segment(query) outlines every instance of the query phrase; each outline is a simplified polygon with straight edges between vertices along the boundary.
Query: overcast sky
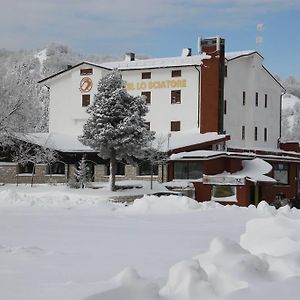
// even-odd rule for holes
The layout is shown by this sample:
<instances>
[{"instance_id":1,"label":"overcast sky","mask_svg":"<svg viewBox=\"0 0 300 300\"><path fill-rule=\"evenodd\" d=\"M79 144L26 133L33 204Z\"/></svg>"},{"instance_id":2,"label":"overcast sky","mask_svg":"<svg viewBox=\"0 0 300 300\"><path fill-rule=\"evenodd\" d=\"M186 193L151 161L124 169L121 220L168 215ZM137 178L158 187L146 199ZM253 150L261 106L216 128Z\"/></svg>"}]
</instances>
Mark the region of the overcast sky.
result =
<instances>
[{"instance_id":1,"label":"overcast sky","mask_svg":"<svg viewBox=\"0 0 300 300\"><path fill-rule=\"evenodd\" d=\"M283 77L295 74L300 80L300 40L299 36L300 22L300 0L159 0L41 0L0 0L1 7L0 14L0 24L1 48L12 49L29 49L42 48L51 42L61 42L84 54L106 54L119 55L129 51L154 57L173 56L180 55L182 47L192 47L195 54L197 48L197 36L214 36L219 35L225 38L227 51L258 49L265 58L265 64L270 71ZM263 44L256 45L256 36L262 36ZM264 30L258 33L256 24L264 24Z\"/></svg>"}]
</instances>

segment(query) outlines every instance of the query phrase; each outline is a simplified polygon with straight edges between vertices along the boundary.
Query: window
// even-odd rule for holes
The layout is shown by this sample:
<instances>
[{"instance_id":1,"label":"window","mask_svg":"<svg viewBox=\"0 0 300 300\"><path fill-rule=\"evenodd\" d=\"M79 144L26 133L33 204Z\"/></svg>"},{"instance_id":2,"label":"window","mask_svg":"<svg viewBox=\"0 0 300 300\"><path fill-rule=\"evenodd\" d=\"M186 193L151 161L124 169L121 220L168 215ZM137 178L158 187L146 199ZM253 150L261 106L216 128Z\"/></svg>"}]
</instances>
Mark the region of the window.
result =
<instances>
[{"instance_id":1,"label":"window","mask_svg":"<svg viewBox=\"0 0 300 300\"><path fill-rule=\"evenodd\" d=\"M289 170L288 165L283 163L278 163L273 165L273 176L276 181L277 179L277 183L280 184L288 184L289 182L289 175L288 177Z\"/></svg>"},{"instance_id":2,"label":"window","mask_svg":"<svg viewBox=\"0 0 300 300\"><path fill-rule=\"evenodd\" d=\"M145 100L146 105L147 104L151 104L151 92L149 91L144 91L146 92L141 92L141 95L144 96Z\"/></svg>"},{"instance_id":3,"label":"window","mask_svg":"<svg viewBox=\"0 0 300 300\"><path fill-rule=\"evenodd\" d=\"M245 127L243 124L242 129L242 140L245 140Z\"/></svg>"},{"instance_id":4,"label":"window","mask_svg":"<svg viewBox=\"0 0 300 300\"><path fill-rule=\"evenodd\" d=\"M172 74L171 77L181 77L181 70L172 70Z\"/></svg>"},{"instance_id":5,"label":"window","mask_svg":"<svg viewBox=\"0 0 300 300\"><path fill-rule=\"evenodd\" d=\"M82 95L82 107L86 107L90 105L90 95Z\"/></svg>"},{"instance_id":6,"label":"window","mask_svg":"<svg viewBox=\"0 0 300 300\"><path fill-rule=\"evenodd\" d=\"M174 179L198 179L203 177L203 167L202 162L174 162Z\"/></svg>"},{"instance_id":7,"label":"window","mask_svg":"<svg viewBox=\"0 0 300 300\"><path fill-rule=\"evenodd\" d=\"M267 108L268 104L268 98L266 93L265 96L265 100L264 107Z\"/></svg>"},{"instance_id":8,"label":"window","mask_svg":"<svg viewBox=\"0 0 300 300\"><path fill-rule=\"evenodd\" d=\"M227 102L228 101L224 100L224 115L226 115L227 111Z\"/></svg>"},{"instance_id":9,"label":"window","mask_svg":"<svg viewBox=\"0 0 300 300\"><path fill-rule=\"evenodd\" d=\"M256 126L254 129L254 140L257 141L258 139L258 129Z\"/></svg>"},{"instance_id":10,"label":"window","mask_svg":"<svg viewBox=\"0 0 300 300\"><path fill-rule=\"evenodd\" d=\"M255 105L258 106L259 96L258 97L258 92L256 92L255 99Z\"/></svg>"},{"instance_id":11,"label":"window","mask_svg":"<svg viewBox=\"0 0 300 300\"><path fill-rule=\"evenodd\" d=\"M180 131L180 121L171 121L171 131Z\"/></svg>"},{"instance_id":12,"label":"window","mask_svg":"<svg viewBox=\"0 0 300 300\"><path fill-rule=\"evenodd\" d=\"M150 130L150 122L146 122L144 123L146 128L149 130Z\"/></svg>"},{"instance_id":13,"label":"window","mask_svg":"<svg viewBox=\"0 0 300 300\"><path fill-rule=\"evenodd\" d=\"M30 162L25 163L27 164L19 164L18 168L19 170L19 174L32 174L34 170L34 163Z\"/></svg>"},{"instance_id":14,"label":"window","mask_svg":"<svg viewBox=\"0 0 300 300\"><path fill-rule=\"evenodd\" d=\"M223 185L214 185L212 189L212 200L225 200L223 201L230 200L237 200L236 197L236 188L235 186Z\"/></svg>"},{"instance_id":15,"label":"window","mask_svg":"<svg viewBox=\"0 0 300 300\"><path fill-rule=\"evenodd\" d=\"M125 164L123 163L117 162L116 167L116 175L120 175L124 176L125 174ZM110 175L110 166L108 163L106 167L107 168L106 173L108 175Z\"/></svg>"},{"instance_id":16,"label":"window","mask_svg":"<svg viewBox=\"0 0 300 300\"><path fill-rule=\"evenodd\" d=\"M181 102L181 90L175 90L171 91L171 104L180 104Z\"/></svg>"},{"instance_id":17,"label":"window","mask_svg":"<svg viewBox=\"0 0 300 300\"><path fill-rule=\"evenodd\" d=\"M142 79L151 79L151 72L142 72Z\"/></svg>"},{"instance_id":18,"label":"window","mask_svg":"<svg viewBox=\"0 0 300 300\"><path fill-rule=\"evenodd\" d=\"M264 128L264 141L267 142L268 137L267 134L268 136L268 132L267 128Z\"/></svg>"},{"instance_id":19,"label":"window","mask_svg":"<svg viewBox=\"0 0 300 300\"><path fill-rule=\"evenodd\" d=\"M243 106L245 106L246 98L246 93L247 92L243 91Z\"/></svg>"},{"instance_id":20,"label":"window","mask_svg":"<svg viewBox=\"0 0 300 300\"><path fill-rule=\"evenodd\" d=\"M64 175L65 173L65 164L61 162L56 162L54 163L53 163L49 165L47 165L47 168L46 173L49 174Z\"/></svg>"},{"instance_id":21,"label":"window","mask_svg":"<svg viewBox=\"0 0 300 300\"><path fill-rule=\"evenodd\" d=\"M80 75L84 76L85 75L92 75L93 73L93 69L91 68L86 68L84 69L80 69Z\"/></svg>"},{"instance_id":22,"label":"window","mask_svg":"<svg viewBox=\"0 0 300 300\"><path fill-rule=\"evenodd\" d=\"M157 164L153 164L151 167L151 162L149 161L144 161L139 164L139 174L140 176L144 176L151 175L151 171L152 171L152 175L158 175L158 166Z\"/></svg>"}]
</instances>

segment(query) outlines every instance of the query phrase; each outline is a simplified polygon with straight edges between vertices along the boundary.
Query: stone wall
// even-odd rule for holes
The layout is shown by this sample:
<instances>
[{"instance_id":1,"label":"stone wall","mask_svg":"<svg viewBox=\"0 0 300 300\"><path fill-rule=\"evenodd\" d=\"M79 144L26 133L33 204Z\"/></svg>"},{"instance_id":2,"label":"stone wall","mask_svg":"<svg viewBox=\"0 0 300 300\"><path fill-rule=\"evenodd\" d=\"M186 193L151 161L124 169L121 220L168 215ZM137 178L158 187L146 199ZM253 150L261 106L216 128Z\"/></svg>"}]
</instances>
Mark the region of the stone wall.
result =
<instances>
[{"instance_id":1,"label":"stone wall","mask_svg":"<svg viewBox=\"0 0 300 300\"><path fill-rule=\"evenodd\" d=\"M16 183L16 178L17 164L15 163L2 163L1 161L0 166L0 183Z\"/></svg>"},{"instance_id":2,"label":"stone wall","mask_svg":"<svg viewBox=\"0 0 300 300\"><path fill-rule=\"evenodd\" d=\"M47 165L40 164L36 166L35 173L33 179L33 184L52 183L63 183L72 182L76 181L74 176L75 168L75 164L70 164L65 166L65 175L53 175L47 174ZM30 173L22 174L18 174L18 165L15 163L0 163L0 183L10 183L31 184L32 179L32 175ZM125 180L144 180L151 181L151 175L138 176L139 172L138 167L130 165L125 165L125 175L116 175L116 181ZM106 165L95 165L94 182L106 182L109 180L109 176L106 173ZM167 166L159 166L159 174L153 176L153 180L161 182L163 181L167 181Z\"/></svg>"}]
</instances>

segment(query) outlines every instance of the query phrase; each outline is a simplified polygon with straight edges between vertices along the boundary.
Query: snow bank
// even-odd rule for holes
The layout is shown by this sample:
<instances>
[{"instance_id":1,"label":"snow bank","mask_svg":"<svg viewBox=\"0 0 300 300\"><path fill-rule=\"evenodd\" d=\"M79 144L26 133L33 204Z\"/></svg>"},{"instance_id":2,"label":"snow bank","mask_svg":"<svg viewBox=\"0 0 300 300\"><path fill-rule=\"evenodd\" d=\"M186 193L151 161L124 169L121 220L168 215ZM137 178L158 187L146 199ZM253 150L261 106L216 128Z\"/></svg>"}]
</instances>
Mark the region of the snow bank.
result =
<instances>
[{"instance_id":1,"label":"snow bank","mask_svg":"<svg viewBox=\"0 0 300 300\"><path fill-rule=\"evenodd\" d=\"M109 284L113 286L112 288L104 292L93 295L84 300L155 300L160 299L158 293L159 289L158 285L148 280L141 278L141 277L134 268L127 267L117 275L113 278Z\"/></svg>"},{"instance_id":2,"label":"snow bank","mask_svg":"<svg viewBox=\"0 0 300 300\"><path fill-rule=\"evenodd\" d=\"M246 232L241 237L241 245L253 253L258 254L264 253L275 256L280 256L290 254L294 252L300 253L300 219L291 219L280 214L276 217L270 218L256 219L249 221L246 226Z\"/></svg>"},{"instance_id":3,"label":"snow bank","mask_svg":"<svg viewBox=\"0 0 300 300\"><path fill-rule=\"evenodd\" d=\"M261 299L275 296L269 286L286 288L287 281L296 282L293 278L300 276L300 227L299 212L285 209L284 213L274 210L263 201L256 211L270 216L251 220L247 224L245 233L241 237L240 244L228 239L217 237L212 240L208 251L199 254L190 259L178 262L170 268L166 279L145 280L133 268L127 268L115 277L112 281L118 286L88 299L93 300L99 299L114 300L145 299L182 299L189 300L204 299L208 300L225 299ZM161 211L161 207L155 201L161 201L173 211L185 209L201 209L200 203L196 205L186 199L177 202L173 197L155 198L149 196L138 201L131 208L137 211L152 212L158 209ZM268 295L265 294L264 290L268 290ZM238 210L235 206L234 211ZM133 291L137 291L136 295Z\"/></svg>"},{"instance_id":4,"label":"snow bank","mask_svg":"<svg viewBox=\"0 0 300 300\"><path fill-rule=\"evenodd\" d=\"M133 204L127 207L127 212L135 214L143 214L154 213L169 214L181 212L199 208L200 206L198 202L190 198L183 196L163 196L159 197L155 196L145 195L143 198L137 199L133 202Z\"/></svg>"},{"instance_id":5,"label":"snow bank","mask_svg":"<svg viewBox=\"0 0 300 300\"><path fill-rule=\"evenodd\" d=\"M112 210L117 205L102 200L101 197L84 195L84 194L59 191L53 191L33 193L22 192L18 192L15 190L9 189L5 189L0 192L0 207L33 207L56 208L65 208L69 209L79 207L101 207L105 210Z\"/></svg>"},{"instance_id":6,"label":"snow bank","mask_svg":"<svg viewBox=\"0 0 300 300\"><path fill-rule=\"evenodd\" d=\"M163 196L159 197L151 195L146 195L142 198L136 199L131 206L130 204L126 209L129 214L173 214L187 212L194 210L202 209L203 210L215 208L220 207L224 207L220 204L212 201L200 203L188 197L172 195L168 196Z\"/></svg>"},{"instance_id":7,"label":"snow bank","mask_svg":"<svg viewBox=\"0 0 300 300\"><path fill-rule=\"evenodd\" d=\"M205 271L201 267L198 261L194 260L190 260L186 261L182 261L178 263L171 267L169 273L166 285L160 289L160 295L167 298L176 299L199 299L200 297L203 299L210 299L215 297L213 286L208 282L208 277Z\"/></svg>"}]
</instances>

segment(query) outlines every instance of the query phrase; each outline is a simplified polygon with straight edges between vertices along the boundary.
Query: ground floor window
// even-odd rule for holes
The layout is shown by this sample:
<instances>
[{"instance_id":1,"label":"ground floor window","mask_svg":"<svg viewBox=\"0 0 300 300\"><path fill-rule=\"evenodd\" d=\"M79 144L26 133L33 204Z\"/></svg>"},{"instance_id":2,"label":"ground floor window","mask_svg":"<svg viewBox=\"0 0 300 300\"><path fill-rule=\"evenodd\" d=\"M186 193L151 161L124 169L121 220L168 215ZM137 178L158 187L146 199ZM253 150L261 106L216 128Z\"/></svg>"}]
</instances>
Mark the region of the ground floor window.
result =
<instances>
[{"instance_id":1,"label":"ground floor window","mask_svg":"<svg viewBox=\"0 0 300 300\"><path fill-rule=\"evenodd\" d=\"M158 165L156 164L155 163L152 167L150 161L144 161L139 164L139 174L140 176L144 176L151 175L151 169L153 170L152 173L152 175L158 175Z\"/></svg>"},{"instance_id":2,"label":"ground floor window","mask_svg":"<svg viewBox=\"0 0 300 300\"><path fill-rule=\"evenodd\" d=\"M30 162L25 163L27 164L19 164L18 168L19 172L19 174L32 174L34 170L34 163Z\"/></svg>"},{"instance_id":3,"label":"ground floor window","mask_svg":"<svg viewBox=\"0 0 300 300\"><path fill-rule=\"evenodd\" d=\"M212 200L219 201L237 201L236 194L236 188L235 186L225 185L214 185L212 188Z\"/></svg>"},{"instance_id":4,"label":"ground floor window","mask_svg":"<svg viewBox=\"0 0 300 300\"><path fill-rule=\"evenodd\" d=\"M282 163L277 163L273 165L273 176L275 180L276 180L278 184L288 184L289 182L289 175L288 177L289 169L288 164Z\"/></svg>"},{"instance_id":5,"label":"ground floor window","mask_svg":"<svg viewBox=\"0 0 300 300\"><path fill-rule=\"evenodd\" d=\"M125 174L125 164L120 162L117 162L116 169L116 175L120 175L124 176ZM109 162L106 166L106 174L109 175L110 175L110 166Z\"/></svg>"},{"instance_id":6,"label":"ground floor window","mask_svg":"<svg viewBox=\"0 0 300 300\"><path fill-rule=\"evenodd\" d=\"M174 179L198 179L203 177L203 166L202 162L175 162L174 165Z\"/></svg>"},{"instance_id":7,"label":"ground floor window","mask_svg":"<svg viewBox=\"0 0 300 300\"><path fill-rule=\"evenodd\" d=\"M47 165L47 174L60 175L64 175L65 173L65 164L61 162L57 162Z\"/></svg>"}]
</instances>

